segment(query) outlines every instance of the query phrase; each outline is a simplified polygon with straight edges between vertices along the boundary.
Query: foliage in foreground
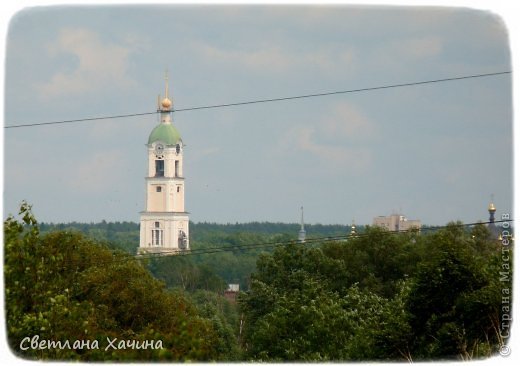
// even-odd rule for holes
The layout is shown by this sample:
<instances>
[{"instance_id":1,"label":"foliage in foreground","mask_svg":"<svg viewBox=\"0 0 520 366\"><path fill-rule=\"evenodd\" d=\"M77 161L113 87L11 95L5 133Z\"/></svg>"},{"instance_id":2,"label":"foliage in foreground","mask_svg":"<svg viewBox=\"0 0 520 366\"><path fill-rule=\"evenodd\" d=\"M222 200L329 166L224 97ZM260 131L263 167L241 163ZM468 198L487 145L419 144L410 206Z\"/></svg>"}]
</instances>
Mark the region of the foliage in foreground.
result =
<instances>
[{"instance_id":1,"label":"foliage in foreground","mask_svg":"<svg viewBox=\"0 0 520 366\"><path fill-rule=\"evenodd\" d=\"M239 298L245 317L245 338L244 347L248 358L264 361L330 361L465 359L487 357L497 352L502 343L499 333L501 302L504 289L510 292L511 282L501 282L499 274L503 269L503 258L499 243L490 239L485 227L475 227L472 232L465 232L460 225L454 224L431 235L392 235L377 228L369 228L366 234L346 241L325 244L320 248L307 248L301 245L290 245L276 249L272 255L263 255L258 262L257 272L252 276L251 289Z\"/></svg>"},{"instance_id":2,"label":"foliage in foreground","mask_svg":"<svg viewBox=\"0 0 520 366\"><path fill-rule=\"evenodd\" d=\"M11 217L4 222L5 248L5 264L4 268L8 339L13 351L24 358L93 361L113 360L124 361L156 360L175 361L331 361L475 359L494 355L503 343L499 334L504 310L503 297L511 293L512 251L505 254L499 242L491 240L486 227L477 226L468 232L456 223L432 234L409 234L393 235L376 228L369 228L362 234L344 241L322 243L313 246L290 244L265 254L239 249L243 244L276 241L280 240L273 229L268 234L233 232L212 233L210 227L199 233L200 247L223 244L235 246L235 250L217 255L181 257L139 262L123 252L116 251L76 231L52 231L42 235L28 205L21 207L22 222ZM34 335L51 340L97 340L101 346L99 350L44 349L19 350L23 339ZM161 340L163 349L105 349L107 338L138 341ZM235 279L250 285L248 291L239 297L240 310L221 296L225 283ZM122 223L126 231L112 238L122 243L134 236L131 225ZM258 255L255 274L248 276ZM265 222L262 231L270 228Z\"/></svg>"},{"instance_id":3,"label":"foliage in foreground","mask_svg":"<svg viewBox=\"0 0 520 366\"><path fill-rule=\"evenodd\" d=\"M30 359L81 360L95 361L102 360L172 360L176 361L199 360L226 360L232 347L219 341L221 331L215 327L215 322L200 315L194 305L181 292L168 292L163 283L153 278L144 266L126 254L112 251L78 233L59 231L44 236L40 235L37 223L28 205L24 203L21 208L22 223L10 217L4 222L5 258L4 269L7 330L9 345L15 354ZM23 340L37 336L40 340L69 341L72 346L76 340L91 345L98 344L100 349L84 349L31 347L31 343ZM147 349L122 349L110 347L107 351L108 342L115 340L134 341L142 345L148 344ZM163 346L159 349L151 345L157 345L159 340Z\"/></svg>"}]
</instances>

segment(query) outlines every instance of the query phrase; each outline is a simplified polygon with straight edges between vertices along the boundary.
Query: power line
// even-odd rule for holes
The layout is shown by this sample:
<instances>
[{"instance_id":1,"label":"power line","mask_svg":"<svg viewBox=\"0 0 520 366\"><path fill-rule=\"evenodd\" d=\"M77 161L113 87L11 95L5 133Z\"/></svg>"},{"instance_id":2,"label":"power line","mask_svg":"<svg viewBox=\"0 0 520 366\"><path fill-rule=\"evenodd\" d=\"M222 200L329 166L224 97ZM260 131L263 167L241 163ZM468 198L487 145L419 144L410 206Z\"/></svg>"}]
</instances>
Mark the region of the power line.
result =
<instances>
[{"instance_id":1,"label":"power line","mask_svg":"<svg viewBox=\"0 0 520 366\"><path fill-rule=\"evenodd\" d=\"M150 253L138 255L130 258L143 259L156 259L168 257L181 257L193 255L208 254L212 254L231 251L244 250L272 247L301 243L296 239L292 240L284 241L261 243L245 244L230 246L211 247L207 248L193 249L188 252L182 253ZM340 241L350 239L354 237L359 238L371 235L367 233L360 233L353 236L350 234L335 236L319 237L306 239L304 244L309 244L336 241ZM510 219L508 220L503 220L462 224L454 224L442 226L428 227L421 228L418 232L430 231L434 231L443 229L453 225L459 227L464 227L494 223L511 222L515 220ZM401 230L399 231L385 231L384 235L394 235L406 233L414 233L414 230Z\"/></svg>"},{"instance_id":2,"label":"power line","mask_svg":"<svg viewBox=\"0 0 520 366\"><path fill-rule=\"evenodd\" d=\"M27 127L42 126L47 125L60 124L75 123L79 122L90 121L110 119L124 118L129 117L141 116L146 115L156 114L159 112L144 112L142 113L138 113L119 115L106 116L86 118L66 120L46 122L36 123L25 124L13 125L4 126L4 129L14 128Z\"/></svg>"},{"instance_id":3,"label":"power line","mask_svg":"<svg viewBox=\"0 0 520 366\"><path fill-rule=\"evenodd\" d=\"M407 87L452 81L466 80L469 79L503 75L512 73L512 71L503 71L501 72L487 73L464 76L438 79L414 82L395 84L346 90L335 91L302 95L276 98L262 99L248 101L220 104L182 108L173 110L173 112L180 112L231 107L255 104L285 101L308 98L321 97L342 94L364 92L380 90L403 87ZM148 112L97 117L74 119L35 123L11 125L4 126L4 129L41 126L59 124L64 124L81 122L132 117L155 114L160 113L157 111L153 112Z\"/></svg>"},{"instance_id":4,"label":"power line","mask_svg":"<svg viewBox=\"0 0 520 366\"><path fill-rule=\"evenodd\" d=\"M108 260L102 260L99 258L98 263L89 267L98 267L118 263L122 263L135 260L152 259L161 259L171 257L181 258L192 255L213 254L227 252L266 248L294 244L303 245L315 244L319 244L327 242L344 241L366 237L370 235L369 233L362 233L353 235L349 234L344 235L307 238L303 244L297 239L262 243L240 244L241 245L211 247L207 248L193 249L188 252L182 253L177 252L171 253L150 253L135 255L135 256L121 251L111 250L112 254L112 258ZM465 224L450 224L441 226L424 227L418 230L383 231L382 235L397 235L406 233L415 234L426 231L437 231L451 226L460 227L465 227L495 223L513 222L513 219L483 222L477 222ZM69 259L63 261L70 265L71 260Z\"/></svg>"},{"instance_id":5,"label":"power line","mask_svg":"<svg viewBox=\"0 0 520 366\"><path fill-rule=\"evenodd\" d=\"M227 107L245 105L263 103L282 101L307 98L317 97L360 92L371 91L394 88L413 86L436 83L468 79L474 78L494 76L511 73L511 71L503 71L505 72L500 72L457 77L448 78L414 82L398 84L394 84L381 86L363 88L347 90L311 94L295 96L276 98L258 100L242 102L195 107L174 110L178 112L205 109Z\"/></svg>"}]
</instances>

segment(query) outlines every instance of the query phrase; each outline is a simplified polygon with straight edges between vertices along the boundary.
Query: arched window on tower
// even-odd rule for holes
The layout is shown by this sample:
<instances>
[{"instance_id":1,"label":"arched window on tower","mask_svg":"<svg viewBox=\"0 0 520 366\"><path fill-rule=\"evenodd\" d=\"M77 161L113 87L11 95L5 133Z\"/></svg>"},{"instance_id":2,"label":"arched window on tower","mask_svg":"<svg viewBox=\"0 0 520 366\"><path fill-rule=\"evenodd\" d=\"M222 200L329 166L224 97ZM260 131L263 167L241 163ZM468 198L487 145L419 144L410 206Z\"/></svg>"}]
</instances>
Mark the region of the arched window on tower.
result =
<instances>
[{"instance_id":1,"label":"arched window on tower","mask_svg":"<svg viewBox=\"0 0 520 366\"><path fill-rule=\"evenodd\" d=\"M155 160L155 176L158 177L163 177L164 175L164 160Z\"/></svg>"},{"instance_id":2,"label":"arched window on tower","mask_svg":"<svg viewBox=\"0 0 520 366\"><path fill-rule=\"evenodd\" d=\"M155 246L163 246L163 231L160 226L160 222L156 221L155 223L154 221L154 227L152 230L152 245Z\"/></svg>"}]
</instances>

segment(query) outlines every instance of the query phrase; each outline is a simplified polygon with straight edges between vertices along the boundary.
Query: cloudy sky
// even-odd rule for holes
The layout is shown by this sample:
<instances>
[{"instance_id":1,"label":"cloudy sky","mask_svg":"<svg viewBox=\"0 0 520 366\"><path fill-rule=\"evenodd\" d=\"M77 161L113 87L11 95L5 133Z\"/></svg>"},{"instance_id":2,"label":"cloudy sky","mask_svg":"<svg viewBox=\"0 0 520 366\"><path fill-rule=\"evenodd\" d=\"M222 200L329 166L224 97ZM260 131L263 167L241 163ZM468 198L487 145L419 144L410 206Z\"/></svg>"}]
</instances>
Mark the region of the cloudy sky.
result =
<instances>
[{"instance_id":1,"label":"cloudy sky","mask_svg":"<svg viewBox=\"0 0 520 366\"><path fill-rule=\"evenodd\" d=\"M374 87L507 71L511 70L508 32L500 17L489 12L459 8L316 6L184 6L63 6L26 9L11 17L6 40L5 99L5 126L155 111L158 93L164 93L164 71L168 68L175 109ZM399 212L428 224L444 224L454 219L469 222L485 220L491 193L500 214L512 212L512 111L511 74L472 79L216 109L176 112L173 119L185 143L186 207L193 221L230 222L267 221L298 222L300 205L305 207L306 221L313 223L370 224L374 216ZM147 137L158 121L155 115L42 126L4 129L4 216L16 212L21 199L31 203L40 222L139 221L139 211L144 210Z\"/></svg>"}]
</instances>

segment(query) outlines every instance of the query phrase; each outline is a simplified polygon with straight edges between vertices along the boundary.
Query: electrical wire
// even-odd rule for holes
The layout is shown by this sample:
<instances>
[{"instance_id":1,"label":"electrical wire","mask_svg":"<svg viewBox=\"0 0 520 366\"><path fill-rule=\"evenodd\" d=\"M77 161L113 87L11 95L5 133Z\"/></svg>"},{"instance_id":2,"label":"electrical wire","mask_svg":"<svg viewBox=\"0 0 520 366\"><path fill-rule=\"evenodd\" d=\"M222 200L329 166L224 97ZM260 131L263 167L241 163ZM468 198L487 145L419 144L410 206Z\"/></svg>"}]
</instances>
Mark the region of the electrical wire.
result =
<instances>
[{"instance_id":1,"label":"electrical wire","mask_svg":"<svg viewBox=\"0 0 520 366\"><path fill-rule=\"evenodd\" d=\"M303 95L277 98L265 99L233 103L213 105L209 106L193 107L181 109L176 109L177 112L205 109L226 107L246 105L252 104L273 102L307 98L327 96L339 94L343 94L361 92L371 91L394 88L414 86L428 84L476 78L494 76L511 73L511 71L505 71L503 72L499 72L473 75L440 79L406 83L363 88L328 92Z\"/></svg>"},{"instance_id":2,"label":"electrical wire","mask_svg":"<svg viewBox=\"0 0 520 366\"><path fill-rule=\"evenodd\" d=\"M33 123L28 124L10 125L4 126L4 129L14 128L27 127L39 126L59 124L76 123L76 122L93 121L100 120L113 119L131 117L156 114L159 112L144 112L142 113L138 113L119 115L107 116L95 117L76 119L56 121L49 122Z\"/></svg>"},{"instance_id":3,"label":"electrical wire","mask_svg":"<svg viewBox=\"0 0 520 366\"><path fill-rule=\"evenodd\" d=\"M102 267L108 265L121 263L138 260L156 260L173 257L178 259L188 256L208 254L215 254L228 252L267 248L295 244L308 246L312 244L320 244L330 242L342 242L347 243L351 240L356 240L370 235L370 233L353 234L344 235L308 238L303 243L296 239L263 243L256 243L214 247L194 249L186 252L158 253L151 253L131 255L120 250L115 250L111 249L112 257L107 260L98 258L97 263L88 267ZM464 224L453 223L442 226L438 226L424 227L420 229L393 231L383 231L382 235L396 235L408 233L412 235L416 235L425 231L437 231L451 226L460 227L466 227L479 225L494 224L509 222L513 222L513 219L502 220L483 222L479 222ZM71 260L64 260L64 262L71 262ZM63 263L69 265L72 263Z\"/></svg>"},{"instance_id":4,"label":"electrical wire","mask_svg":"<svg viewBox=\"0 0 520 366\"><path fill-rule=\"evenodd\" d=\"M486 73L464 76L437 79L413 82L362 88L327 92L285 97L264 99L230 103L190 107L177 109L173 109L172 112L180 112L231 107L255 104L277 102L308 98L321 97L342 94L364 92L380 90L403 87L408 87L429 84L463 80L486 77L503 75L512 73L512 71L503 71L501 72ZM160 113L159 110L154 112L149 112L126 114L65 120L45 122L21 124L16 124L4 126L5 129L53 125L58 124L65 124L100 120L124 118L148 115Z\"/></svg>"},{"instance_id":5,"label":"electrical wire","mask_svg":"<svg viewBox=\"0 0 520 366\"><path fill-rule=\"evenodd\" d=\"M371 234L366 233L362 233L353 235L349 234L336 236L332 236L309 238L303 243L296 239L294 240L271 242L263 243L243 244L231 246L223 246L195 249L185 252L161 253L153 253L139 254L128 258L145 259L156 259L168 257L181 257L193 255L208 254L212 254L224 252L248 250L253 249L273 247L292 244L302 244L306 245L325 242L342 241L354 238L362 238ZM388 235L396 235L406 233L410 233L412 234L427 231L437 231L452 226L461 227L465 227L495 223L513 222L512 218L507 220L502 220L483 222L479 222L464 224L451 224L443 226L424 227L419 230L417 230L384 231L383 234Z\"/></svg>"}]
</instances>

